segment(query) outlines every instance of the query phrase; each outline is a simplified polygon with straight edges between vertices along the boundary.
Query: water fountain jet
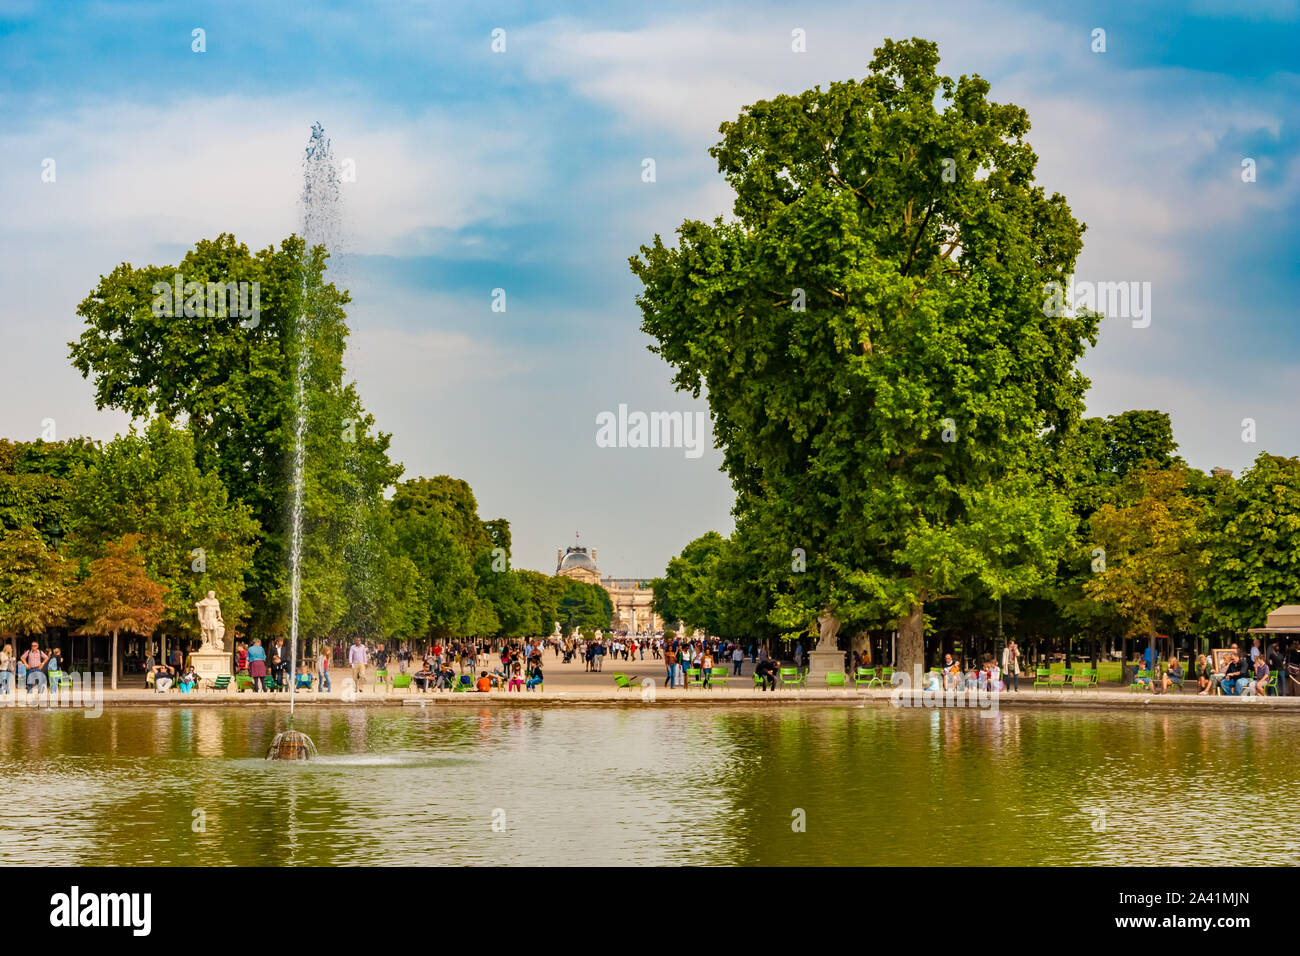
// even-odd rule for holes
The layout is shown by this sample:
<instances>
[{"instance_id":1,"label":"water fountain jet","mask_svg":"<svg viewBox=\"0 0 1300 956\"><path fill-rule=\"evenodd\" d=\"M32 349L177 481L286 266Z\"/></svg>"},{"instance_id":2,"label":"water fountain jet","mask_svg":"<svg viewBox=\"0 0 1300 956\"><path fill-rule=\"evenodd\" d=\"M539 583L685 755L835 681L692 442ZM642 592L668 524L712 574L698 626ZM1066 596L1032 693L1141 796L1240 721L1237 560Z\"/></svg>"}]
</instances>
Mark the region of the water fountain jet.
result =
<instances>
[{"instance_id":1,"label":"water fountain jet","mask_svg":"<svg viewBox=\"0 0 1300 956\"><path fill-rule=\"evenodd\" d=\"M268 751L267 759L307 760L316 755L315 745L308 736L293 729L294 701L297 679L297 652L301 587L301 573L306 412L305 384L308 370L310 315L308 288L309 265L312 247L329 239L328 232L337 219L338 179L329 141L320 123L314 123L304 160L303 215L302 305L299 315L294 389L296 403L291 548L291 599L290 706L289 729L276 735Z\"/></svg>"}]
</instances>

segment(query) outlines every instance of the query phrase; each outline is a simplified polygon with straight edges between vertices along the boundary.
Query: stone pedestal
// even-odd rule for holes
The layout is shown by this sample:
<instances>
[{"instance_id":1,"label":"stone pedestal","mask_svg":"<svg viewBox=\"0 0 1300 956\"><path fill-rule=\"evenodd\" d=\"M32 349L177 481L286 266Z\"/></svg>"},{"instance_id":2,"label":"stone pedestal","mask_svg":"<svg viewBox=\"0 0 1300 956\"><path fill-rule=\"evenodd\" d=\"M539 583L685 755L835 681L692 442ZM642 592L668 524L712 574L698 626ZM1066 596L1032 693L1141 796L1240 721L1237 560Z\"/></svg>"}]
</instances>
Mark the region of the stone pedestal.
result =
<instances>
[{"instance_id":1,"label":"stone pedestal","mask_svg":"<svg viewBox=\"0 0 1300 956\"><path fill-rule=\"evenodd\" d=\"M231 665L231 653L224 651L218 651L214 649L205 649L190 653L196 674L202 679L209 681L218 676L232 676Z\"/></svg>"},{"instance_id":2,"label":"stone pedestal","mask_svg":"<svg viewBox=\"0 0 1300 956\"><path fill-rule=\"evenodd\" d=\"M837 649L832 650L815 650L808 653L808 666L806 686L811 689L825 689L826 685L825 677L829 673L845 673L845 653Z\"/></svg>"}]
</instances>

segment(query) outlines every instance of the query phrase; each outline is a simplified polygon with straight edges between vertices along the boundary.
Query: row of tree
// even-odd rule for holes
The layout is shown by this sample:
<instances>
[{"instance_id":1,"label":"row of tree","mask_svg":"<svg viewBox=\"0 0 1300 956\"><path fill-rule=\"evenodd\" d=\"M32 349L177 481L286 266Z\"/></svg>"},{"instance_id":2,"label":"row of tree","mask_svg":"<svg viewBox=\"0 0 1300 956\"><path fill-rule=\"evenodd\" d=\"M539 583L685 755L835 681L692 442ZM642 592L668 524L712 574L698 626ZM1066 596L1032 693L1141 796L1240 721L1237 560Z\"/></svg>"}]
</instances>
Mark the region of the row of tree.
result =
<instances>
[{"instance_id":1,"label":"row of tree","mask_svg":"<svg viewBox=\"0 0 1300 956\"><path fill-rule=\"evenodd\" d=\"M878 48L867 77L757 103L721 126L722 140L710 151L736 196L732 220L684 221L672 246L657 236L630 263L641 284L642 325L682 389L707 396L724 465L736 492L736 531L729 540L712 533L689 544L655 587L660 612L725 636L814 635L896 629L898 667L925 666L925 631L987 633L999 608L1010 601L1013 624L1056 637L1149 634L1161 626L1225 632L1260 623L1271 606L1296 599L1296 460L1262 455L1241 481L1208 478L1178 462L1167 415L1138 411L1103 419L1082 419L1087 382L1076 363L1098 336L1100 314L1052 306L1051 290L1068 287L1084 234L1063 197L1038 187L1025 110L992 102L982 77L939 75L937 46L914 38Z\"/></svg>"},{"instance_id":2,"label":"row of tree","mask_svg":"<svg viewBox=\"0 0 1300 956\"><path fill-rule=\"evenodd\" d=\"M52 627L71 627L88 634L128 633L196 638L195 604L209 589L218 593L228 631L247 636L284 634L288 624L291 465L300 412L305 446L300 634L309 639L515 637L608 626L613 611L603 588L510 567L511 539L508 520L481 518L469 484L447 476L400 481L403 468L388 457L390 435L377 431L343 369L348 295L325 280L326 251L306 248L296 236L256 254L226 235L198 243L177 266L116 267L80 305L86 328L71 348L73 364L93 382L98 407L124 410L141 424L103 446L85 439L0 443L0 632L39 634ZM256 323L220 308L154 309L153 288L179 275L194 283L258 283L261 309ZM293 381L298 367L305 370L300 398Z\"/></svg>"}]
</instances>

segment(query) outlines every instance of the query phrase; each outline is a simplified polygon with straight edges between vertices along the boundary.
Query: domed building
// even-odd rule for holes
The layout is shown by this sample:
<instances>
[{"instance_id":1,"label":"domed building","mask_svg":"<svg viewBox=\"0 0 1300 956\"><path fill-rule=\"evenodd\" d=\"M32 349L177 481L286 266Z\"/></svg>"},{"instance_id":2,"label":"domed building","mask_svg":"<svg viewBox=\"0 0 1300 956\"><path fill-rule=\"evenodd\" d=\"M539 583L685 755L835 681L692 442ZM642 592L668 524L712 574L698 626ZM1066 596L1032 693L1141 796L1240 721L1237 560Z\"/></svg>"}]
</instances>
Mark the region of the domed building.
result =
<instances>
[{"instance_id":1,"label":"domed building","mask_svg":"<svg viewBox=\"0 0 1300 956\"><path fill-rule=\"evenodd\" d=\"M657 632L663 628L662 621L653 610L653 592L648 582L638 579L602 578L596 560L596 550L574 545L562 551L557 549L556 575L604 587L609 595L614 608L613 630L634 633Z\"/></svg>"}]
</instances>

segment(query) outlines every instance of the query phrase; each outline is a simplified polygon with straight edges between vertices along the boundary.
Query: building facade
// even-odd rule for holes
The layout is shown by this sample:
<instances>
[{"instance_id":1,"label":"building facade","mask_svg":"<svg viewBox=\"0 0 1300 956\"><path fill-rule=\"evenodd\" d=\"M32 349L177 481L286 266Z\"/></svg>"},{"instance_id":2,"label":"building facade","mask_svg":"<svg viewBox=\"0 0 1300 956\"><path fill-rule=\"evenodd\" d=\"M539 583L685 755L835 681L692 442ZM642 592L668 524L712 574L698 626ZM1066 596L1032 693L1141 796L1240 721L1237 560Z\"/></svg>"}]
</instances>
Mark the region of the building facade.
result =
<instances>
[{"instance_id":1,"label":"building facade","mask_svg":"<svg viewBox=\"0 0 1300 956\"><path fill-rule=\"evenodd\" d=\"M577 546L572 546L562 551L557 549L557 562L556 575L604 587L609 595L614 608L613 630L634 634L661 631L664 624L653 609L653 592L648 581L628 578L602 578L596 560L596 550Z\"/></svg>"}]
</instances>

